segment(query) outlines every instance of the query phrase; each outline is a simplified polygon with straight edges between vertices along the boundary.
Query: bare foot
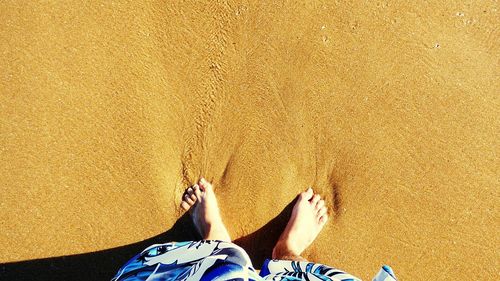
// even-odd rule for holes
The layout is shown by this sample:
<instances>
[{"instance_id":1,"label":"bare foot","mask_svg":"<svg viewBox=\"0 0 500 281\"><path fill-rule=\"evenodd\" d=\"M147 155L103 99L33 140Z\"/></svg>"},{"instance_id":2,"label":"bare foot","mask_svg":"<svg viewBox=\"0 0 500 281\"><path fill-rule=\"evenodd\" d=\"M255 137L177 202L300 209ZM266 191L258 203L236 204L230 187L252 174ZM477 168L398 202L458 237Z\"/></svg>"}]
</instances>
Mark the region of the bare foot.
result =
<instances>
[{"instance_id":1,"label":"bare foot","mask_svg":"<svg viewBox=\"0 0 500 281\"><path fill-rule=\"evenodd\" d=\"M181 206L184 210L189 211L195 226L204 240L219 240L231 242L231 239L225 225L223 224L216 198L211 184L202 177L199 182L193 186L186 189L182 201Z\"/></svg>"},{"instance_id":2,"label":"bare foot","mask_svg":"<svg viewBox=\"0 0 500 281\"><path fill-rule=\"evenodd\" d=\"M314 240L322 229L328 218L324 200L321 200L320 195L314 194L313 190L310 188L300 194L294 207L289 221L286 227L275 246L273 250L272 257L273 259L304 260L300 255Z\"/></svg>"}]
</instances>

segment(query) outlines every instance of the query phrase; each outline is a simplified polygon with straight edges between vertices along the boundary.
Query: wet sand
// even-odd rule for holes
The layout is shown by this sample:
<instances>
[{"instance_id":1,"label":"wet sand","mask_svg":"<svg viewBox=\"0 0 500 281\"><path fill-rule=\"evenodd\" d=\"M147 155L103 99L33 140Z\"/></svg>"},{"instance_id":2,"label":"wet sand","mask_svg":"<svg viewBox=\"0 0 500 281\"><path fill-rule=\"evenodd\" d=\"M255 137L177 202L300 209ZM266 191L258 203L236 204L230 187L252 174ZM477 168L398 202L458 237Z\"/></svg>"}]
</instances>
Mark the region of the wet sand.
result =
<instances>
[{"instance_id":1,"label":"wet sand","mask_svg":"<svg viewBox=\"0 0 500 281\"><path fill-rule=\"evenodd\" d=\"M2 176L0 210L0 263L88 253L118 247L146 239L168 230L182 214L179 205L183 189L202 175L214 182L225 222L234 239L249 236L279 214L301 190L311 185L326 197L332 219L305 256L314 261L334 265L368 280L382 264L390 264L401 280L456 280L474 275L477 280L499 279L499 121L500 111L498 2L465 3L454 1L401 4L376 1L365 3L268 4L248 2L208 3L174 4L157 2L152 4L72 3L22 4L0 3L0 169ZM244 242L257 256L265 252L261 243ZM271 225L274 234L281 229Z\"/></svg>"}]
</instances>

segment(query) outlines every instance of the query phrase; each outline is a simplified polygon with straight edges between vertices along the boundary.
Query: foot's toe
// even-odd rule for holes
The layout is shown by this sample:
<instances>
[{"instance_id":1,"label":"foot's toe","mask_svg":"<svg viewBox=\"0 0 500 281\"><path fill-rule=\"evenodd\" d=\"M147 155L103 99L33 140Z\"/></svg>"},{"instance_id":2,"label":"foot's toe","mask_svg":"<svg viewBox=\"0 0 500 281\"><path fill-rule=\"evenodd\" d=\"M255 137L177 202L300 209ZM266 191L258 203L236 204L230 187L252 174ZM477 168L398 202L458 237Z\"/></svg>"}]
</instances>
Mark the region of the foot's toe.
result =
<instances>
[{"instance_id":1,"label":"foot's toe","mask_svg":"<svg viewBox=\"0 0 500 281\"><path fill-rule=\"evenodd\" d=\"M186 193L183 198L184 202L188 203L190 207L191 206L195 203L195 199L194 201L191 197L192 196Z\"/></svg>"},{"instance_id":2,"label":"foot's toe","mask_svg":"<svg viewBox=\"0 0 500 281\"><path fill-rule=\"evenodd\" d=\"M210 191L212 190L212 186L205 178L201 178L199 181L199 184L201 191Z\"/></svg>"},{"instance_id":3,"label":"foot's toe","mask_svg":"<svg viewBox=\"0 0 500 281\"><path fill-rule=\"evenodd\" d=\"M196 196L197 200L201 200L202 195L202 191L200 189L199 185L195 184L194 187L194 195Z\"/></svg>"},{"instance_id":4,"label":"foot's toe","mask_svg":"<svg viewBox=\"0 0 500 281\"><path fill-rule=\"evenodd\" d=\"M184 201L182 201L181 206L185 211L188 211L191 206L188 202Z\"/></svg>"},{"instance_id":5,"label":"foot's toe","mask_svg":"<svg viewBox=\"0 0 500 281\"><path fill-rule=\"evenodd\" d=\"M322 207L318 212L317 215L318 219L319 219L327 213L327 209L326 207Z\"/></svg>"},{"instance_id":6,"label":"foot's toe","mask_svg":"<svg viewBox=\"0 0 500 281\"><path fill-rule=\"evenodd\" d=\"M193 203L197 201L197 198L195 194L194 193L190 195L190 199L194 202Z\"/></svg>"},{"instance_id":7,"label":"foot's toe","mask_svg":"<svg viewBox=\"0 0 500 281\"><path fill-rule=\"evenodd\" d=\"M324 200L319 200L316 205L315 207L318 212L323 206L324 208L325 202Z\"/></svg>"},{"instance_id":8,"label":"foot's toe","mask_svg":"<svg viewBox=\"0 0 500 281\"><path fill-rule=\"evenodd\" d=\"M317 204L321 197L319 194L315 194L312 198L311 200L311 204L314 206Z\"/></svg>"},{"instance_id":9,"label":"foot's toe","mask_svg":"<svg viewBox=\"0 0 500 281\"><path fill-rule=\"evenodd\" d=\"M309 188L305 191L300 193L299 198L299 199L304 200L310 200L314 193L312 189L313 188Z\"/></svg>"},{"instance_id":10,"label":"foot's toe","mask_svg":"<svg viewBox=\"0 0 500 281\"><path fill-rule=\"evenodd\" d=\"M328 219L328 216L329 215L325 214L319 218L319 219L320 226L322 226L326 223Z\"/></svg>"},{"instance_id":11,"label":"foot's toe","mask_svg":"<svg viewBox=\"0 0 500 281\"><path fill-rule=\"evenodd\" d=\"M194 186L192 187L190 187L186 189L186 193L188 197L191 201L193 201L192 203L188 201L191 205L195 203L197 200L197 196L195 195L195 191Z\"/></svg>"}]
</instances>

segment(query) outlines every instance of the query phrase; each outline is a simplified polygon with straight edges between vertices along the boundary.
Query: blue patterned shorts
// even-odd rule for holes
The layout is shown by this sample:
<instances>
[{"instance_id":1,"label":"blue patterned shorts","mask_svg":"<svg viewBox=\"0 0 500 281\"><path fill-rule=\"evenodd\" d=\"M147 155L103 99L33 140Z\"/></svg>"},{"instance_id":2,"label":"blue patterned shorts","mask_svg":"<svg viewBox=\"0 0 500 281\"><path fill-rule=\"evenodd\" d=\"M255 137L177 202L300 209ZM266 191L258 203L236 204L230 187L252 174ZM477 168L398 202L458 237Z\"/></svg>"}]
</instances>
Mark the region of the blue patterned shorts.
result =
<instances>
[{"instance_id":1,"label":"blue patterned shorts","mask_svg":"<svg viewBox=\"0 0 500 281\"><path fill-rule=\"evenodd\" d=\"M118 272L112 281L167 280L252 280L291 280L319 280L334 281L361 280L341 270L317 263L279 260L266 260L259 274L255 270L246 252L240 247L232 243L213 240L202 240L204 241L174 242L150 246L127 262ZM373 281L396 281L394 274L389 266L383 266Z\"/></svg>"}]
</instances>

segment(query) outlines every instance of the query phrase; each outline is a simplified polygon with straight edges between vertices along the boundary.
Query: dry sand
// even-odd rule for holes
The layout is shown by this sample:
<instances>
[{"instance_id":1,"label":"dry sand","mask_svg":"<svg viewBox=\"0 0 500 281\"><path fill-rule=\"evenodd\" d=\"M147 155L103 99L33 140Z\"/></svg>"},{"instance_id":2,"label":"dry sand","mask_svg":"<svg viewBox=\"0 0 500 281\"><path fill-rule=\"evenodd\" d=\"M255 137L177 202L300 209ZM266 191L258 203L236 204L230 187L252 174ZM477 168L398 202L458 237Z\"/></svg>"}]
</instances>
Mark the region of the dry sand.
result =
<instances>
[{"instance_id":1,"label":"dry sand","mask_svg":"<svg viewBox=\"0 0 500 281\"><path fill-rule=\"evenodd\" d=\"M313 260L339 267L363 278L370 278L383 263L392 265L401 280L455 280L477 274L476 280L499 279L499 157L500 149L499 20L498 1L418 1L404 4L381 1L293 3L281 4L267 1L168 3L131 4L58 1L41 4L13 1L0 3L0 154L1 190L0 213L0 259L2 263L95 252L141 241L168 230L182 214L178 207L184 186L203 175L214 182L225 222L234 239L251 234L279 214L298 192L311 185L327 197L332 218L306 256ZM249 244L258 255L260 245Z\"/></svg>"}]
</instances>

